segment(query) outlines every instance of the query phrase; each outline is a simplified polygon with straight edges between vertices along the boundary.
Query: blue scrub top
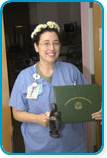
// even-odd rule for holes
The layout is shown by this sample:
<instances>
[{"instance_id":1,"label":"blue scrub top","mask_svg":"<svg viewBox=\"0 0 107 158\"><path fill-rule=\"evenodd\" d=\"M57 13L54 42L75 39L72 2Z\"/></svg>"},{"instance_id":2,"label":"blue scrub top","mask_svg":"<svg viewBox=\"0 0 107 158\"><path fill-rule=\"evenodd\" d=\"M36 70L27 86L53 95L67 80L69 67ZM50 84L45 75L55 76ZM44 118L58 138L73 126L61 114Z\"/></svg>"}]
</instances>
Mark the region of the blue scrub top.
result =
<instances>
[{"instance_id":1,"label":"blue scrub top","mask_svg":"<svg viewBox=\"0 0 107 158\"><path fill-rule=\"evenodd\" d=\"M18 76L13 87L10 99L10 107L14 107L18 110L25 111L30 113L39 114L45 113L52 110L51 103L55 102L53 90L53 86L66 85L76 85L87 84L87 82L83 76L77 68L73 65L68 63L62 62L55 62L54 72L51 83L40 77L41 78L35 79L34 77L35 73L37 76L37 70L35 65L31 66L21 71ZM84 123L78 123L66 124L62 130L62 137L57 139L50 137L49 132L49 128L47 127L42 126L38 124L22 122L21 129L24 140L25 147L25 151L30 153L34 152L87 152L87 137L86 124ZM33 84L34 83L36 83L42 87L41 90L40 94L38 95L36 99L27 98L27 91L29 86Z\"/></svg>"}]
</instances>

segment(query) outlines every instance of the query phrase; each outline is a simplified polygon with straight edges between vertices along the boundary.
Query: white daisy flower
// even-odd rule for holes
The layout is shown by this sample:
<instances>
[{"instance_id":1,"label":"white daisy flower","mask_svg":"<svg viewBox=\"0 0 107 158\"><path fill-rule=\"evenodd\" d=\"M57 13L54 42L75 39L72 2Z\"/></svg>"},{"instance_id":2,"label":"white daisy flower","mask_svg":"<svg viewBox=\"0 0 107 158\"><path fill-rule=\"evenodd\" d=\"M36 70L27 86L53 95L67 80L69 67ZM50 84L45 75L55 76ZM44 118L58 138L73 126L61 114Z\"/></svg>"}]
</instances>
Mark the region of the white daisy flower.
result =
<instances>
[{"instance_id":1,"label":"white daisy flower","mask_svg":"<svg viewBox=\"0 0 107 158\"><path fill-rule=\"evenodd\" d=\"M57 23L52 21L48 21L47 24L49 28L54 28L58 30L58 32L60 32L60 28L58 24Z\"/></svg>"},{"instance_id":2,"label":"white daisy flower","mask_svg":"<svg viewBox=\"0 0 107 158\"><path fill-rule=\"evenodd\" d=\"M31 35L31 39L32 38L36 35L37 35L37 33L42 31L42 29L44 29L48 26L45 24L39 24L34 30Z\"/></svg>"},{"instance_id":3,"label":"white daisy flower","mask_svg":"<svg viewBox=\"0 0 107 158\"><path fill-rule=\"evenodd\" d=\"M55 28L55 30L56 28L58 32L60 32L60 28L58 24L57 23L52 21L49 21L45 24L41 24L37 25L37 26L34 30L31 35L32 40L34 37L35 36L44 29L48 27L51 29Z\"/></svg>"}]
</instances>

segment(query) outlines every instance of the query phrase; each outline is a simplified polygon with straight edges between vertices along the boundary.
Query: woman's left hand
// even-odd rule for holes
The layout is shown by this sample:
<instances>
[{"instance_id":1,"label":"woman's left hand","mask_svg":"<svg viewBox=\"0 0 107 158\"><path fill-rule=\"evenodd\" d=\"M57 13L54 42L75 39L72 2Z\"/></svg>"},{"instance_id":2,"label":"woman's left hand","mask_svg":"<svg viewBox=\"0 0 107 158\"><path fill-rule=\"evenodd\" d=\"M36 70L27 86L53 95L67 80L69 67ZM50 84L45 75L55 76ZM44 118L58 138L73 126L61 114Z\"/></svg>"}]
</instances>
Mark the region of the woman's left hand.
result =
<instances>
[{"instance_id":1,"label":"woman's left hand","mask_svg":"<svg viewBox=\"0 0 107 158\"><path fill-rule=\"evenodd\" d=\"M96 112L91 114L92 118L93 119L98 120L102 120L102 107L100 110Z\"/></svg>"}]
</instances>

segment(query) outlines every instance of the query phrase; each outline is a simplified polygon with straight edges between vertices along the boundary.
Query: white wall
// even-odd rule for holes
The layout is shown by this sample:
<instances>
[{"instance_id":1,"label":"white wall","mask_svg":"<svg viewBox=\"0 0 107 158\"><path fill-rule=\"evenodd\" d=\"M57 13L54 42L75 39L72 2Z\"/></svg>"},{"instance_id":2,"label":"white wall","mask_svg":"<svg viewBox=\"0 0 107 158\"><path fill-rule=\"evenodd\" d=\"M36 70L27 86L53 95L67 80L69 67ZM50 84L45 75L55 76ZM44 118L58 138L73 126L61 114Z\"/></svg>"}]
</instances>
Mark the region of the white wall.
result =
<instances>
[{"instance_id":1,"label":"white wall","mask_svg":"<svg viewBox=\"0 0 107 158\"><path fill-rule=\"evenodd\" d=\"M83 68L83 72L87 79L91 82L91 75L95 74L94 73L94 57L93 42L93 14L92 10L93 12L92 8L89 7L89 3L88 2L84 3L86 2L82 3L81 4L81 24L82 40L82 55L83 59L82 57Z\"/></svg>"},{"instance_id":2,"label":"white wall","mask_svg":"<svg viewBox=\"0 0 107 158\"><path fill-rule=\"evenodd\" d=\"M83 69L83 73L86 78L87 78L90 83L92 82L91 79L92 81L91 75L94 75L94 58L93 37L93 10L94 9L90 8L89 2L82 2L81 5L81 24L82 40L82 57ZM96 144L96 123L94 122L89 122L88 124L87 122L88 134L88 142L87 147L88 145L88 151L90 152L94 152L94 147Z\"/></svg>"}]
</instances>

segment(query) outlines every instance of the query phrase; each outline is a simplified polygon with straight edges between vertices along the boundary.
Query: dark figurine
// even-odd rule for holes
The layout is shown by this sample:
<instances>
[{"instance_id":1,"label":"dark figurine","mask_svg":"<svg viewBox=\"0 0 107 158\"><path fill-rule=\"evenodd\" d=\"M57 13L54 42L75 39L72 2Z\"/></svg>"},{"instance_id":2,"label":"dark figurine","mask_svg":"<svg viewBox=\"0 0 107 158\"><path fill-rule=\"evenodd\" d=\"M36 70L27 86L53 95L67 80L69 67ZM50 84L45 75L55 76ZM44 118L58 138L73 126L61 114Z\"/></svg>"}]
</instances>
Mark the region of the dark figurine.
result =
<instances>
[{"instance_id":1,"label":"dark figurine","mask_svg":"<svg viewBox=\"0 0 107 158\"><path fill-rule=\"evenodd\" d=\"M49 126L50 130L49 133L50 131L50 136L56 138L62 137L61 136L60 130L61 128L61 116L60 112L57 111L57 105L55 104L53 104L53 108L50 114L49 121Z\"/></svg>"}]
</instances>

